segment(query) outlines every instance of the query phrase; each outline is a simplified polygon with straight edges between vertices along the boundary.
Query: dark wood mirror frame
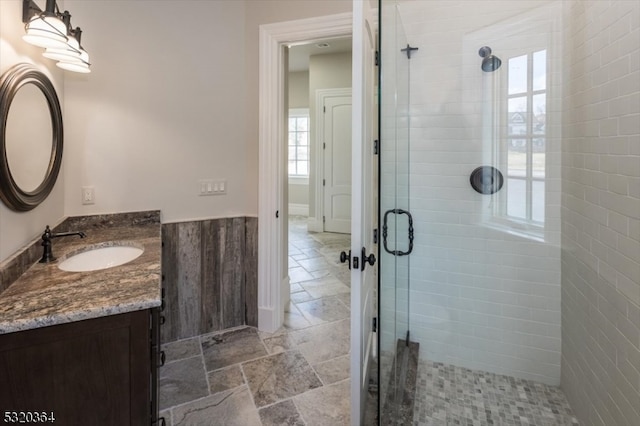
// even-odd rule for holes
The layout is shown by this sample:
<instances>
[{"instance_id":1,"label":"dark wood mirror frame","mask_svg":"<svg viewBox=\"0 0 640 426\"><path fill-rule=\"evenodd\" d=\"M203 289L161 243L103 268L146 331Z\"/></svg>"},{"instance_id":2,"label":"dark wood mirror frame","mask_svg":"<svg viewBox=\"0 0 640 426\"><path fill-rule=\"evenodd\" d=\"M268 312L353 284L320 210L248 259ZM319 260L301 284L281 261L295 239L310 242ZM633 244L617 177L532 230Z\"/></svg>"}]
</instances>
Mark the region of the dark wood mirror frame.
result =
<instances>
[{"instance_id":1,"label":"dark wood mirror frame","mask_svg":"<svg viewBox=\"0 0 640 426\"><path fill-rule=\"evenodd\" d=\"M17 211L28 211L39 205L49 194L54 186L61 167L63 146L63 131L62 114L59 101L54 87L48 77L34 66L26 63L20 63L7 70L0 78L0 199L11 209ZM51 117L52 141L51 154L45 176L41 183L32 191L26 191L19 187L11 173L7 151L6 129L9 112L12 101L18 91L27 84L32 84L41 90L46 99Z\"/></svg>"}]
</instances>

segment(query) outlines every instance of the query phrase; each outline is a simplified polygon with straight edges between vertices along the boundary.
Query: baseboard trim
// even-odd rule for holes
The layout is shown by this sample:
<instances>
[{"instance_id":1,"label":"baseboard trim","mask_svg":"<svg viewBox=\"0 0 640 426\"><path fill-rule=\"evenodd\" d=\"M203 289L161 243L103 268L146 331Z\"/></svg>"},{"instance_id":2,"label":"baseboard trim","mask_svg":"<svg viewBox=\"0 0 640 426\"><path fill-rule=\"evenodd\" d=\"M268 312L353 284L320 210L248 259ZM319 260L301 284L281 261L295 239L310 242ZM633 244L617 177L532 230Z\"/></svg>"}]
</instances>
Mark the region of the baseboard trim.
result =
<instances>
[{"instance_id":1,"label":"baseboard trim","mask_svg":"<svg viewBox=\"0 0 640 426\"><path fill-rule=\"evenodd\" d=\"M281 302L283 307L285 307L290 300L290 279L288 275L282 280L281 287Z\"/></svg>"},{"instance_id":2,"label":"baseboard trim","mask_svg":"<svg viewBox=\"0 0 640 426\"><path fill-rule=\"evenodd\" d=\"M288 214L291 215L296 215L308 217L309 213L309 208L308 204L303 204L289 203L288 208Z\"/></svg>"},{"instance_id":3,"label":"baseboard trim","mask_svg":"<svg viewBox=\"0 0 640 426\"><path fill-rule=\"evenodd\" d=\"M323 223L321 219L319 221L317 218L313 217L309 217L307 223L308 231L315 232L323 232L324 228Z\"/></svg>"},{"instance_id":4,"label":"baseboard trim","mask_svg":"<svg viewBox=\"0 0 640 426\"><path fill-rule=\"evenodd\" d=\"M272 333L276 331L282 326L284 318L284 312L280 313L272 308L268 307L258 307L258 318L259 330Z\"/></svg>"}]
</instances>

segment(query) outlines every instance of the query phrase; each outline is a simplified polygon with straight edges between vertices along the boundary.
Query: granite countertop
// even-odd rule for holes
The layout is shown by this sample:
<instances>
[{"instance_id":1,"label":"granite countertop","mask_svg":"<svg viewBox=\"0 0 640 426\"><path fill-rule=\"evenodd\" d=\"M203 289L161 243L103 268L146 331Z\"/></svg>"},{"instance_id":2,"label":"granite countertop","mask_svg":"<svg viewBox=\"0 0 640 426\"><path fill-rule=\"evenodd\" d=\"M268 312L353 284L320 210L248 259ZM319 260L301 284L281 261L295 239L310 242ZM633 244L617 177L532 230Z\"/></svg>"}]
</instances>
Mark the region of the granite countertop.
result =
<instances>
[{"instance_id":1,"label":"granite countertop","mask_svg":"<svg viewBox=\"0 0 640 426\"><path fill-rule=\"evenodd\" d=\"M8 333L151 308L161 306L161 229L159 211L68 218L55 228L52 232L83 231L86 235L85 239L73 236L52 239L52 251L57 260L47 264L35 263L0 295L0 334ZM58 262L88 246L111 245L114 241L125 242L145 249L142 255L126 264L101 270L85 272L66 272L58 268Z\"/></svg>"}]
</instances>

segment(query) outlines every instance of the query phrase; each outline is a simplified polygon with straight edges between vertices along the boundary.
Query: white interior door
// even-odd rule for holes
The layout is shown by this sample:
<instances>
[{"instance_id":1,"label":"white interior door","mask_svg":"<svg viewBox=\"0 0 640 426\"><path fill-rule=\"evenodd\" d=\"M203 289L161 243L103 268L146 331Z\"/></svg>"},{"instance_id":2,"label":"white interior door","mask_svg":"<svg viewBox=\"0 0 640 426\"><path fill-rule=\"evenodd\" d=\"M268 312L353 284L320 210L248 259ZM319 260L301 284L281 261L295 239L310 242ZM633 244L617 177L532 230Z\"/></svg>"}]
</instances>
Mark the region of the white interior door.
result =
<instances>
[{"instance_id":1,"label":"white interior door","mask_svg":"<svg viewBox=\"0 0 640 426\"><path fill-rule=\"evenodd\" d=\"M373 237L375 206L374 162L373 143L376 136L375 129L376 106L374 101L375 87L375 29L372 11L368 0L353 0L353 54L352 65L353 69L352 142L352 211L351 234L351 407L351 425L358 425L362 423L368 388L368 370L371 357L373 341L372 322L375 310L375 268L363 259L374 252Z\"/></svg>"},{"instance_id":2,"label":"white interior door","mask_svg":"<svg viewBox=\"0 0 640 426\"><path fill-rule=\"evenodd\" d=\"M352 146L351 140L352 136L352 102L351 95L333 96L329 95L324 97L323 113L324 163L324 232L351 233L351 206L352 178L351 174Z\"/></svg>"}]
</instances>

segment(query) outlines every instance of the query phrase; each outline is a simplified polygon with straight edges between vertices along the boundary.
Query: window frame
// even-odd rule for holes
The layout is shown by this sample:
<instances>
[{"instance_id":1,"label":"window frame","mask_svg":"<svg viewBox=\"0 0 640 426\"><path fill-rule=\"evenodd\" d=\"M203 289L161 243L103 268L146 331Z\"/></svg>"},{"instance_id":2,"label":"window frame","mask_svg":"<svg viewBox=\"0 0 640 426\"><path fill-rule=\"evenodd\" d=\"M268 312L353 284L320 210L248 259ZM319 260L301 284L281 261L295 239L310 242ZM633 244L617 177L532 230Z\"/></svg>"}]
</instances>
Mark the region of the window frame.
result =
<instances>
[{"instance_id":1,"label":"window frame","mask_svg":"<svg viewBox=\"0 0 640 426\"><path fill-rule=\"evenodd\" d=\"M290 183L308 184L310 167L310 135L311 131L310 126L310 121L311 121L309 108L292 108L288 110L287 121L287 175ZM307 160L299 160L297 157L297 148L296 151L296 156L293 161L299 162L300 161L307 161L307 174L289 174L289 162L291 159L289 156L289 148L294 147L298 148L298 145L289 145L289 137L291 133L301 133L298 131L289 131L289 122L291 118L302 118L307 118L308 124L306 133L307 135Z\"/></svg>"},{"instance_id":2,"label":"window frame","mask_svg":"<svg viewBox=\"0 0 640 426\"><path fill-rule=\"evenodd\" d=\"M527 55L527 84L526 91L510 94L508 89L509 79L508 71L504 75L500 83L502 95L498 104L498 118L497 123L501 131L499 140L495 147L495 153L504 172L504 188L499 192L498 202L494 204L494 210L493 219L496 224L513 229L517 229L533 237L543 238L545 227L545 214L542 221L533 219L533 186L535 182L546 182L547 177L549 130L547 118L549 107L550 69L550 52L547 46L532 47L524 51L504 58L503 67L509 69L509 60ZM508 215L508 188L510 179L525 181L525 218ZM526 97L526 129L524 134L510 134L510 123L509 100L519 98ZM525 164L525 176L509 175L509 147L512 140L525 139L526 166ZM534 54L545 50L546 66L546 79L544 89L534 90ZM535 115L533 109L534 97L541 94L545 95L545 129L543 133L533 133ZM544 155L545 173L542 177L534 175L533 155L534 151L534 139L544 138L545 142ZM546 184L542 194L545 198L544 208L546 209Z\"/></svg>"}]
</instances>

